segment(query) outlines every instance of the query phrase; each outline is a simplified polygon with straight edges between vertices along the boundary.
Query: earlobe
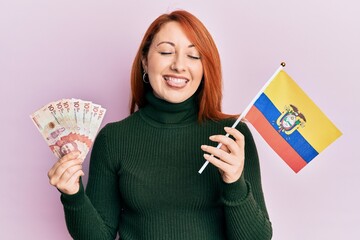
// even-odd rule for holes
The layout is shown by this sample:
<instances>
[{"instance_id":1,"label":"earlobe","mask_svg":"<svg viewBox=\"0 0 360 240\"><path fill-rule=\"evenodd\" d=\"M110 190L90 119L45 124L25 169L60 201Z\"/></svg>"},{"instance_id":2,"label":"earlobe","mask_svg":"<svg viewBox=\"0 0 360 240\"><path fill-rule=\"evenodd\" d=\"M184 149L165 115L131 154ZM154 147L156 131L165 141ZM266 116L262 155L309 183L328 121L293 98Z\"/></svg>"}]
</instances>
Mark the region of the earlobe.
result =
<instances>
[{"instance_id":1,"label":"earlobe","mask_svg":"<svg viewBox=\"0 0 360 240\"><path fill-rule=\"evenodd\" d=\"M142 67L146 73L147 71L147 59L143 57L141 60L142 62Z\"/></svg>"}]
</instances>

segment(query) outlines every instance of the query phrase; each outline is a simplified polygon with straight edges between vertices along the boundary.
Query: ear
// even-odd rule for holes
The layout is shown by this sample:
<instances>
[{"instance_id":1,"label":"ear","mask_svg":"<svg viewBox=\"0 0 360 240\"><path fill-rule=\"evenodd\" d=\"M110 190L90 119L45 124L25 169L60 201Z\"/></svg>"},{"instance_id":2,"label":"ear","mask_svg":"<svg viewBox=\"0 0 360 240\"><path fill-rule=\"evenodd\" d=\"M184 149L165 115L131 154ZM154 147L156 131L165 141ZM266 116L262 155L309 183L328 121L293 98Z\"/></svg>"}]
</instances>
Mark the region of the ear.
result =
<instances>
[{"instance_id":1,"label":"ear","mask_svg":"<svg viewBox=\"0 0 360 240\"><path fill-rule=\"evenodd\" d=\"M145 72L149 72L147 70L147 61L146 57L142 57L141 59L142 63L142 66Z\"/></svg>"}]
</instances>

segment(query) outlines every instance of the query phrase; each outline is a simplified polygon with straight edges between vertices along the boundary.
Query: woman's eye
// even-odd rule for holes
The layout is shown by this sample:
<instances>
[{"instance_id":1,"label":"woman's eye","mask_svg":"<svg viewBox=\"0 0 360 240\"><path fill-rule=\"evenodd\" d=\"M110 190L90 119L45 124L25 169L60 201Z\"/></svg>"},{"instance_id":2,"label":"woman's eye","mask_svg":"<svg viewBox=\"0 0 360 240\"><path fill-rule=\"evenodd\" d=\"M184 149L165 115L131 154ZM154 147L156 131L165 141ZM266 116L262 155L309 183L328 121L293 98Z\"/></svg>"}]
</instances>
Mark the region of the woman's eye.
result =
<instances>
[{"instance_id":1,"label":"woman's eye","mask_svg":"<svg viewBox=\"0 0 360 240\"><path fill-rule=\"evenodd\" d=\"M200 56L188 55L189 58L198 60L201 59Z\"/></svg>"},{"instance_id":2,"label":"woman's eye","mask_svg":"<svg viewBox=\"0 0 360 240\"><path fill-rule=\"evenodd\" d=\"M172 52L158 52L162 55L168 55L172 54Z\"/></svg>"}]
</instances>

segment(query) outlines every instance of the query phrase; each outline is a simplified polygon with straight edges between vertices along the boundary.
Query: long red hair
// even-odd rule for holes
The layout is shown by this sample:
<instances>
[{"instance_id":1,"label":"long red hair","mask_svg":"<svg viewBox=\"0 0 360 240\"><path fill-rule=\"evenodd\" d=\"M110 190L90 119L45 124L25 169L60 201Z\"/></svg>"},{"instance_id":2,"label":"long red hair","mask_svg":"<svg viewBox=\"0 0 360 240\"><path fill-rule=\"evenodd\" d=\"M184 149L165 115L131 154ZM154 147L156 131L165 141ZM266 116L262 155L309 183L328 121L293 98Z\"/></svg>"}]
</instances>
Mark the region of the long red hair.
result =
<instances>
[{"instance_id":1,"label":"long red hair","mask_svg":"<svg viewBox=\"0 0 360 240\"><path fill-rule=\"evenodd\" d=\"M146 91L146 86L142 79L143 72L142 59L147 57L150 46L155 36L160 30L162 25L168 22L173 21L178 22L182 27L186 35L189 39L196 47L200 54L203 67L203 77L201 85L199 87L199 106L198 119L201 123L204 119L219 120L231 117L230 115L225 114L221 112L222 90L222 73L219 52L210 34L200 20L188 12L182 10L178 10L168 14L164 14L158 17L150 26L146 32L141 43L133 63L131 74L131 87L132 95L130 107L130 112L131 114L135 112L137 107L139 109L146 105L145 95Z\"/></svg>"}]
</instances>

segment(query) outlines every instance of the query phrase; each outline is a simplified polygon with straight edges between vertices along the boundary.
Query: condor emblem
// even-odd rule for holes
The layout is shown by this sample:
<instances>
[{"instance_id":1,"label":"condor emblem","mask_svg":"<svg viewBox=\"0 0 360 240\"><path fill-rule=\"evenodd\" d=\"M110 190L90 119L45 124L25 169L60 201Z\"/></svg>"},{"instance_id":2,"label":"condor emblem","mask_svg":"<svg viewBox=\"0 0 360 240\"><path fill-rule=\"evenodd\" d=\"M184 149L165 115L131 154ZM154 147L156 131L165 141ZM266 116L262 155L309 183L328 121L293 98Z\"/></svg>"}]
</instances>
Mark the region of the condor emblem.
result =
<instances>
[{"instance_id":1,"label":"condor emblem","mask_svg":"<svg viewBox=\"0 0 360 240\"><path fill-rule=\"evenodd\" d=\"M300 113L297 107L291 104L289 105L291 106L285 106L285 110L280 116L277 120L276 122L278 126L279 127L278 132L283 132L288 135L292 134L292 133L300 127L305 127L306 118L305 117L302 113Z\"/></svg>"}]
</instances>

